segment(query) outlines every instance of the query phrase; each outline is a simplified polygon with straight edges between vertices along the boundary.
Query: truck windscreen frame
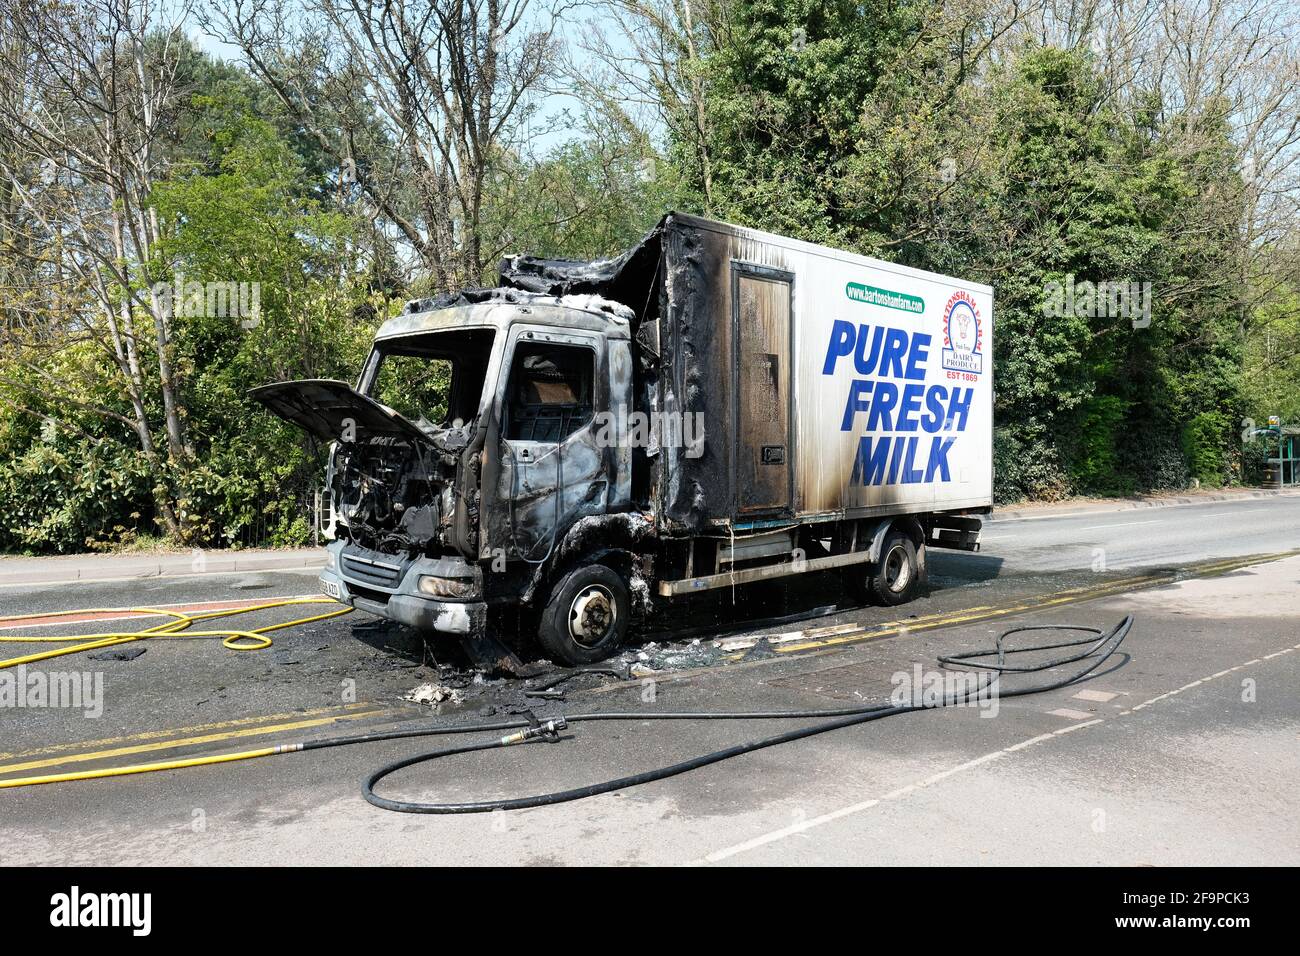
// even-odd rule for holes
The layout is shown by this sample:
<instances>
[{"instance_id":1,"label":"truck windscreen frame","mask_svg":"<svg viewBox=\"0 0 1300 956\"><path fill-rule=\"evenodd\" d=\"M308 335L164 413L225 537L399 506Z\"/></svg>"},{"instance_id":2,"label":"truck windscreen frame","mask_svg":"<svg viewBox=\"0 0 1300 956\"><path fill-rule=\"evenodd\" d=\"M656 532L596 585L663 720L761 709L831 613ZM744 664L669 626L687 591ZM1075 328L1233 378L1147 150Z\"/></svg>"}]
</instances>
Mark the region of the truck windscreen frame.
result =
<instances>
[{"instance_id":1,"label":"truck windscreen frame","mask_svg":"<svg viewBox=\"0 0 1300 956\"><path fill-rule=\"evenodd\" d=\"M477 418L481 408L487 373L497 332L490 328L444 329L376 342L361 391L418 424L441 427L469 424Z\"/></svg>"}]
</instances>

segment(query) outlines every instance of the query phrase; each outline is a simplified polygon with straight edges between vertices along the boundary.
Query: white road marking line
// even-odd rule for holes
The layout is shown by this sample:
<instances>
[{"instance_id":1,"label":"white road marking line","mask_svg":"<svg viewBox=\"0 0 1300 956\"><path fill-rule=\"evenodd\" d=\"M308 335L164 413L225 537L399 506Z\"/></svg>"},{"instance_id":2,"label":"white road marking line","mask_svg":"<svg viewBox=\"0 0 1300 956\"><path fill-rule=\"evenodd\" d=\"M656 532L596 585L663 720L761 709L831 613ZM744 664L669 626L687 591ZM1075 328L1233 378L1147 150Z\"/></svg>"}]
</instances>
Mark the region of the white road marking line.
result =
<instances>
[{"instance_id":1,"label":"white road marking line","mask_svg":"<svg viewBox=\"0 0 1300 956\"><path fill-rule=\"evenodd\" d=\"M1083 511L1069 512L1039 515L999 518L995 516L990 520L997 522L1030 521L1048 520L1054 518L1062 518L1094 514L1097 512Z\"/></svg>"},{"instance_id":2,"label":"white road marking line","mask_svg":"<svg viewBox=\"0 0 1300 956\"><path fill-rule=\"evenodd\" d=\"M1130 522L1089 526L1082 527L1076 530L1090 530L1107 529L1157 523L1159 521L1153 520Z\"/></svg>"},{"instance_id":3,"label":"white road marking line","mask_svg":"<svg viewBox=\"0 0 1300 956\"><path fill-rule=\"evenodd\" d=\"M1065 718L1073 720L1085 720L1094 716L1089 712L1084 712L1067 708L1060 708L1047 712L1051 715Z\"/></svg>"},{"instance_id":4,"label":"white road marking line","mask_svg":"<svg viewBox=\"0 0 1300 956\"><path fill-rule=\"evenodd\" d=\"M919 782L886 794L885 799L893 799L913 790L926 787L959 773L990 761L1001 755L1005 751L997 751L986 754L930 776Z\"/></svg>"},{"instance_id":5,"label":"white road marking line","mask_svg":"<svg viewBox=\"0 0 1300 956\"><path fill-rule=\"evenodd\" d=\"M796 823L776 831L760 836L741 844L711 853L700 862L719 862L730 857L849 815L874 807L887 800L895 800L1001 756L1004 751L996 751L981 756L930 776L922 780L896 789L882 796Z\"/></svg>"},{"instance_id":6,"label":"white road marking line","mask_svg":"<svg viewBox=\"0 0 1300 956\"><path fill-rule=\"evenodd\" d=\"M715 863L851 815L871 809L888 800L897 799L957 774L1035 745L1087 727L1096 726L1105 722L1105 718L1096 718L1033 737L991 752L890 792L881 797L864 801L820 815L715 851L688 863L693 866ZM1127 716L1148 706L1219 677L1261 662L1258 658L1193 682L1173 691L1154 697L1118 714L1117 717ZM1300 650L1299 644L1285 650ZM1274 657L1286 651L1281 651L1269 656Z\"/></svg>"},{"instance_id":7,"label":"white road marking line","mask_svg":"<svg viewBox=\"0 0 1300 956\"><path fill-rule=\"evenodd\" d=\"M1052 732L1052 736L1058 736L1078 730L1087 727L1096 725L1104 722L1104 718L1097 718L1092 720L1070 725Z\"/></svg>"},{"instance_id":8,"label":"white road marking line","mask_svg":"<svg viewBox=\"0 0 1300 956\"><path fill-rule=\"evenodd\" d=\"M873 799L856 804L813 818L795 823L780 830L770 832L740 844L717 851L706 856L698 863L714 863L742 853L805 831L819 825L872 808L880 803L881 799Z\"/></svg>"}]
</instances>

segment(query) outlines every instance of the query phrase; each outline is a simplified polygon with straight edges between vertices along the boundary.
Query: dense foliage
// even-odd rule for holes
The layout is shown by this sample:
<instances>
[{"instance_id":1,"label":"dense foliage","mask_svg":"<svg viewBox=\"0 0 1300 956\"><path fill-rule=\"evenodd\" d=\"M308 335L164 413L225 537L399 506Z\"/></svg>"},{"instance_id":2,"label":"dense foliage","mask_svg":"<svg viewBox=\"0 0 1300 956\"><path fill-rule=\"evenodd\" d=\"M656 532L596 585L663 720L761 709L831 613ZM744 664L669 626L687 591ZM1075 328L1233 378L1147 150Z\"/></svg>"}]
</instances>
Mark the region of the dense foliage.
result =
<instances>
[{"instance_id":1,"label":"dense foliage","mask_svg":"<svg viewBox=\"0 0 1300 956\"><path fill-rule=\"evenodd\" d=\"M995 468L998 500L1120 494L1259 480L1268 448L1247 427L1273 414L1300 421L1300 304L1290 231L1255 237L1234 108L1225 99L1174 100L1159 83L1118 86L1099 51L994 28L982 6L911 0L713 0L691 21L685 6L623 3L619 13L660 32L614 51L662 51L644 83L663 120L637 123L595 74L568 77L571 92L598 92L552 146L532 149L517 133L537 116L526 112L446 141L462 153L446 165L412 148L401 105L373 108L354 63L337 73L314 47L282 59L302 72L279 76L254 56L247 67L215 60L185 42L150 34L135 49L141 76L165 54L176 94L148 131L151 156L137 195L78 162L75 114L66 145L12 135L0 143L0 281L5 295L0 400L0 551L64 552L157 540L188 547L305 542L323 451L246 398L255 384L298 377L355 378L376 326L409 296L442 290L468 268L487 283L497 248L579 258L610 254L636 240L666 209L681 208L994 285L997 323ZM256 283L256 316L169 313L163 326L150 290L190 283ZM101 207L150 230L151 242L95 259L84 196L102 187ZM541 60L504 87L518 101L542 75ZM481 103L492 90L463 90L465 102ZM120 322L140 359L122 353ZM71 269L65 240L82 237ZM550 33L538 49L555 55ZM50 225L61 214L78 228Z\"/></svg>"}]
</instances>

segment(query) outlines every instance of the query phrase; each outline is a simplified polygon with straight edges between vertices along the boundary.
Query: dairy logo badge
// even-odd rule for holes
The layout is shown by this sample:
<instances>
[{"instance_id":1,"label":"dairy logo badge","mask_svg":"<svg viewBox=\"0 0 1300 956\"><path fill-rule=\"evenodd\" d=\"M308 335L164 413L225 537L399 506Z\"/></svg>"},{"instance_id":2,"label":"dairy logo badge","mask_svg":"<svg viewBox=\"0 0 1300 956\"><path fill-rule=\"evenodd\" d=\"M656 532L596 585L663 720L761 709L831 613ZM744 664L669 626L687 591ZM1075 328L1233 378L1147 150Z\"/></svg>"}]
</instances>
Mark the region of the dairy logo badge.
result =
<instances>
[{"instance_id":1,"label":"dairy logo badge","mask_svg":"<svg viewBox=\"0 0 1300 956\"><path fill-rule=\"evenodd\" d=\"M964 291L958 291L951 296L944 309L944 335L941 362L942 367L947 370L977 374L983 372L982 335L981 318L973 297Z\"/></svg>"}]
</instances>

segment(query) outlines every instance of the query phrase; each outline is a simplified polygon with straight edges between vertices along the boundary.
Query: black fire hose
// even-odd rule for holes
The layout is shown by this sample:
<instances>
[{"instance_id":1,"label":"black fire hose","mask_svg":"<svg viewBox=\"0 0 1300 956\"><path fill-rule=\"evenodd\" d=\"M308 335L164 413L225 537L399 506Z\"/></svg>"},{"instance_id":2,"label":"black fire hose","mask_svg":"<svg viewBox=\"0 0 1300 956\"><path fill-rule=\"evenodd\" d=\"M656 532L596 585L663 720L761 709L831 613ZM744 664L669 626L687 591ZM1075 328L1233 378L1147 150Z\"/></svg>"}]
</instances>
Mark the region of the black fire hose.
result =
<instances>
[{"instance_id":1,"label":"black fire hose","mask_svg":"<svg viewBox=\"0 0 1300 956\"><path fill-rule=\"evenodd\" d=\"M848 727L906 713L960 705L987 688L977 687L946 696L934 704L878 705L842 709L758 712L694 712L594 713L560 717L543 722L517 720L470 726L384 732L347 738L332 738L304 743L302 749L420 736L505 730L518 731L501 738L422 753L387 764L371 774L362 787L365 800L378 807L398 812L439 814L470 813L524 809L567 802L661 780L748 753ZM557 740L560 732L575 723L601 721L803 719L832 718L826 722L742 743L660 768L588 785L540 795L497 800L450 803L425 803L396 800L375 794L374 787L383 779L404 768L445 757L504 747L534 739ZM1000 634L994 648L938 657L940 665L964 664L1001 675L1033 673L1093 658L1087 666L1064 678L1011 690L997 690L1001 699L1048 692L1082 681L1115 654L1134 622L1130 614L1109 632L1083 626L1041 625L1013 628ZM1038 630L1084 632L1088 637L1008 650L1003 641L1012 634ZM1077 652L1040 663L1017 666L1007 663L1008 656L1063 649L1083 648Z\"/></svg>"}]
</instances>

